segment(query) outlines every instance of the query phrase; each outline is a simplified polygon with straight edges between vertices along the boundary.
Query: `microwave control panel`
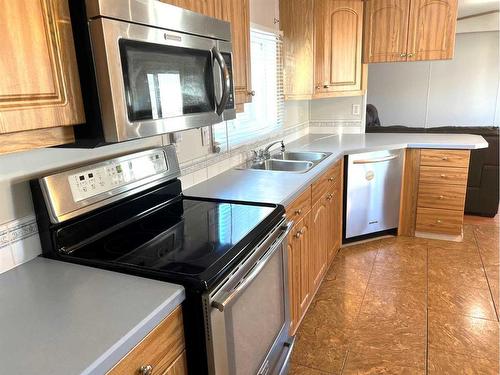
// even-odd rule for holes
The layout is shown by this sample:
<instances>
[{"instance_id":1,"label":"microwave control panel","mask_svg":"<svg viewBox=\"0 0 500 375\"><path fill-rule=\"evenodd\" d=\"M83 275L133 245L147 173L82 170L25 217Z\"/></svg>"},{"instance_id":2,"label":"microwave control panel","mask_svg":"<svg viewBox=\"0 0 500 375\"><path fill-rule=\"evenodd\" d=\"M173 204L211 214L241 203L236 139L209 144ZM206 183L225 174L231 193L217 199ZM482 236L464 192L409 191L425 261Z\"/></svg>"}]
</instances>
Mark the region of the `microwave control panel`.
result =
<instances>
[{"instance_id":1,"label":"microwave control panel","mask_svg":"<svg viewBox=\"0 0 500 375\"><path fill-rule=\"evenodd\" d=\"M77 202L108 192L154 175L168 170L168 166L163 151L158 151L150 155L146 155L120 162L115 161L107 163L101 164L93 168L76 173L68 176L68 181L74 201Z\"/></svg>"}]
</instances>

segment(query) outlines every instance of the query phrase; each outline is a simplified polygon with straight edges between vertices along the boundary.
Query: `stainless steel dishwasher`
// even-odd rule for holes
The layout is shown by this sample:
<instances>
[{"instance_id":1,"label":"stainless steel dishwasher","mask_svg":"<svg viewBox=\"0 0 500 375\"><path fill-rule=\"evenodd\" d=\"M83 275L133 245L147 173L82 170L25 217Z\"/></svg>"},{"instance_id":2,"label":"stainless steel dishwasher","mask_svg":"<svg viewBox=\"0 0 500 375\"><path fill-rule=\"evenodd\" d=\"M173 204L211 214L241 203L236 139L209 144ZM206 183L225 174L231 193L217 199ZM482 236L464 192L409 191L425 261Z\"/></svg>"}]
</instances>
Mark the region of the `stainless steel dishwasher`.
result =
<instances>
[{"instance_id":1,"label":"stainless steel dishwasher","mask_svg":"<svg viewBox=\"0 0 500 375\"><path fill-rule=\"evenodd\" d=\"M377 232L398 228L404 149L398 150L388 150L348 155L347 160L347 177L345 215L345 240Z\"/></svg>"}]
</instances>

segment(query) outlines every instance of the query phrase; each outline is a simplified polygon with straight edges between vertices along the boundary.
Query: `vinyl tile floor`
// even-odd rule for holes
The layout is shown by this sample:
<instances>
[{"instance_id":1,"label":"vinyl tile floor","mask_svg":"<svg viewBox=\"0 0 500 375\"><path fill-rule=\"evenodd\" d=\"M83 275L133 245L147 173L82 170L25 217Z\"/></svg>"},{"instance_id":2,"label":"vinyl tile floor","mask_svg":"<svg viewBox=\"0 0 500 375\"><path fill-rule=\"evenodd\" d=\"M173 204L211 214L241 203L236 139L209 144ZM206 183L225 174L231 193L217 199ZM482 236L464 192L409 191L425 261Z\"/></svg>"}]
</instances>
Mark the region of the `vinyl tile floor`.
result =
<instances>
[{"instance_id":1,"label":"vinyl tile floor","mask_svg":"<svg viewBox=\"0 0 500 375\"><path fill-rule=\"evenodd\" d=\"M498 219L466 217L463 243L402 237L385 238L342 248L336 256L297 333L291 363L290 375L365 374L499 374L499 235L500 225Z\"/></svg>"}]
</instances>

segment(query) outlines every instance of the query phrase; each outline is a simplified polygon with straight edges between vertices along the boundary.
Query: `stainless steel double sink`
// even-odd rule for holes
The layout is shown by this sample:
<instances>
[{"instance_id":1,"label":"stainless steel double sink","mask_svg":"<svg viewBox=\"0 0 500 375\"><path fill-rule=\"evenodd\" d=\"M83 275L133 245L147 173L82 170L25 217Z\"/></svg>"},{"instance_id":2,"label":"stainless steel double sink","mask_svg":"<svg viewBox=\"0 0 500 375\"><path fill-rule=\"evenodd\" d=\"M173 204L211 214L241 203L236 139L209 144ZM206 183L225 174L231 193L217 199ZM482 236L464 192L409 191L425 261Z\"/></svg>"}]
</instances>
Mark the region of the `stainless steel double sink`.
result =
<instances>
[{"instance_id":1,"label":"stainless steel double sink","mask_svg":"<svg viewBox=\"0 0 500 375\"><path fill-rule=\"evenodd\" d=\"M272 171L286 172L303 173L307 172L320 162L329 156L332 153L322 152L290 151L285 151L272 154L270 158L265 160L250 161L238 169L248 169Z\"/></svg>"}]
</instances>

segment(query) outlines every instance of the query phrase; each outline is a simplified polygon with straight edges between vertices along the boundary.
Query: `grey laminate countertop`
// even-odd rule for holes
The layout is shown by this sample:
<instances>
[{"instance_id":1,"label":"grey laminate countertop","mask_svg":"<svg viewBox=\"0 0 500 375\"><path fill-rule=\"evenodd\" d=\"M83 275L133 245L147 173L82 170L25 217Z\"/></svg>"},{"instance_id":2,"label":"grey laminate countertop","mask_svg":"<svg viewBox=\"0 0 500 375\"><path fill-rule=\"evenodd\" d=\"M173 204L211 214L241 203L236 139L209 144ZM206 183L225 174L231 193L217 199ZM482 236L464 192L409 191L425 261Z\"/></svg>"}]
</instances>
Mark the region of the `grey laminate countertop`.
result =
<instances>
[{"instance_id":1,"label":"grey laminate countertop","mask_svg":"<svg viewBox=\"0 0 500 375\"><path fill-rule=\"evenodd\" d=\"M193 186L184 191L184 195L211 198L227 199L288 205L325 170L344 155L373 151L406 148L468 149L487 148L488 144L483 137L477 135L457 134L430 134L396 133L373 133L369 134L350 134L338 135L310 134L286 145L287 150L297 150L331 152L332 155L307 172L302 174L283 172L256 170L243 170L231 169L204 182Z\"/></svg>"},{"instance_id":2,"label":"grey laminate countertop","mask_svg":"<svg viewBox=\"0 0 500 375\"><path fill-rule=\"evenodd\" d=\"M104 374L184 300L184 289L178 285L51 260L40 257L0 275L0 361L2 374L19 375L37 374L42 375Z\"/></svg>"}]
</instances>

